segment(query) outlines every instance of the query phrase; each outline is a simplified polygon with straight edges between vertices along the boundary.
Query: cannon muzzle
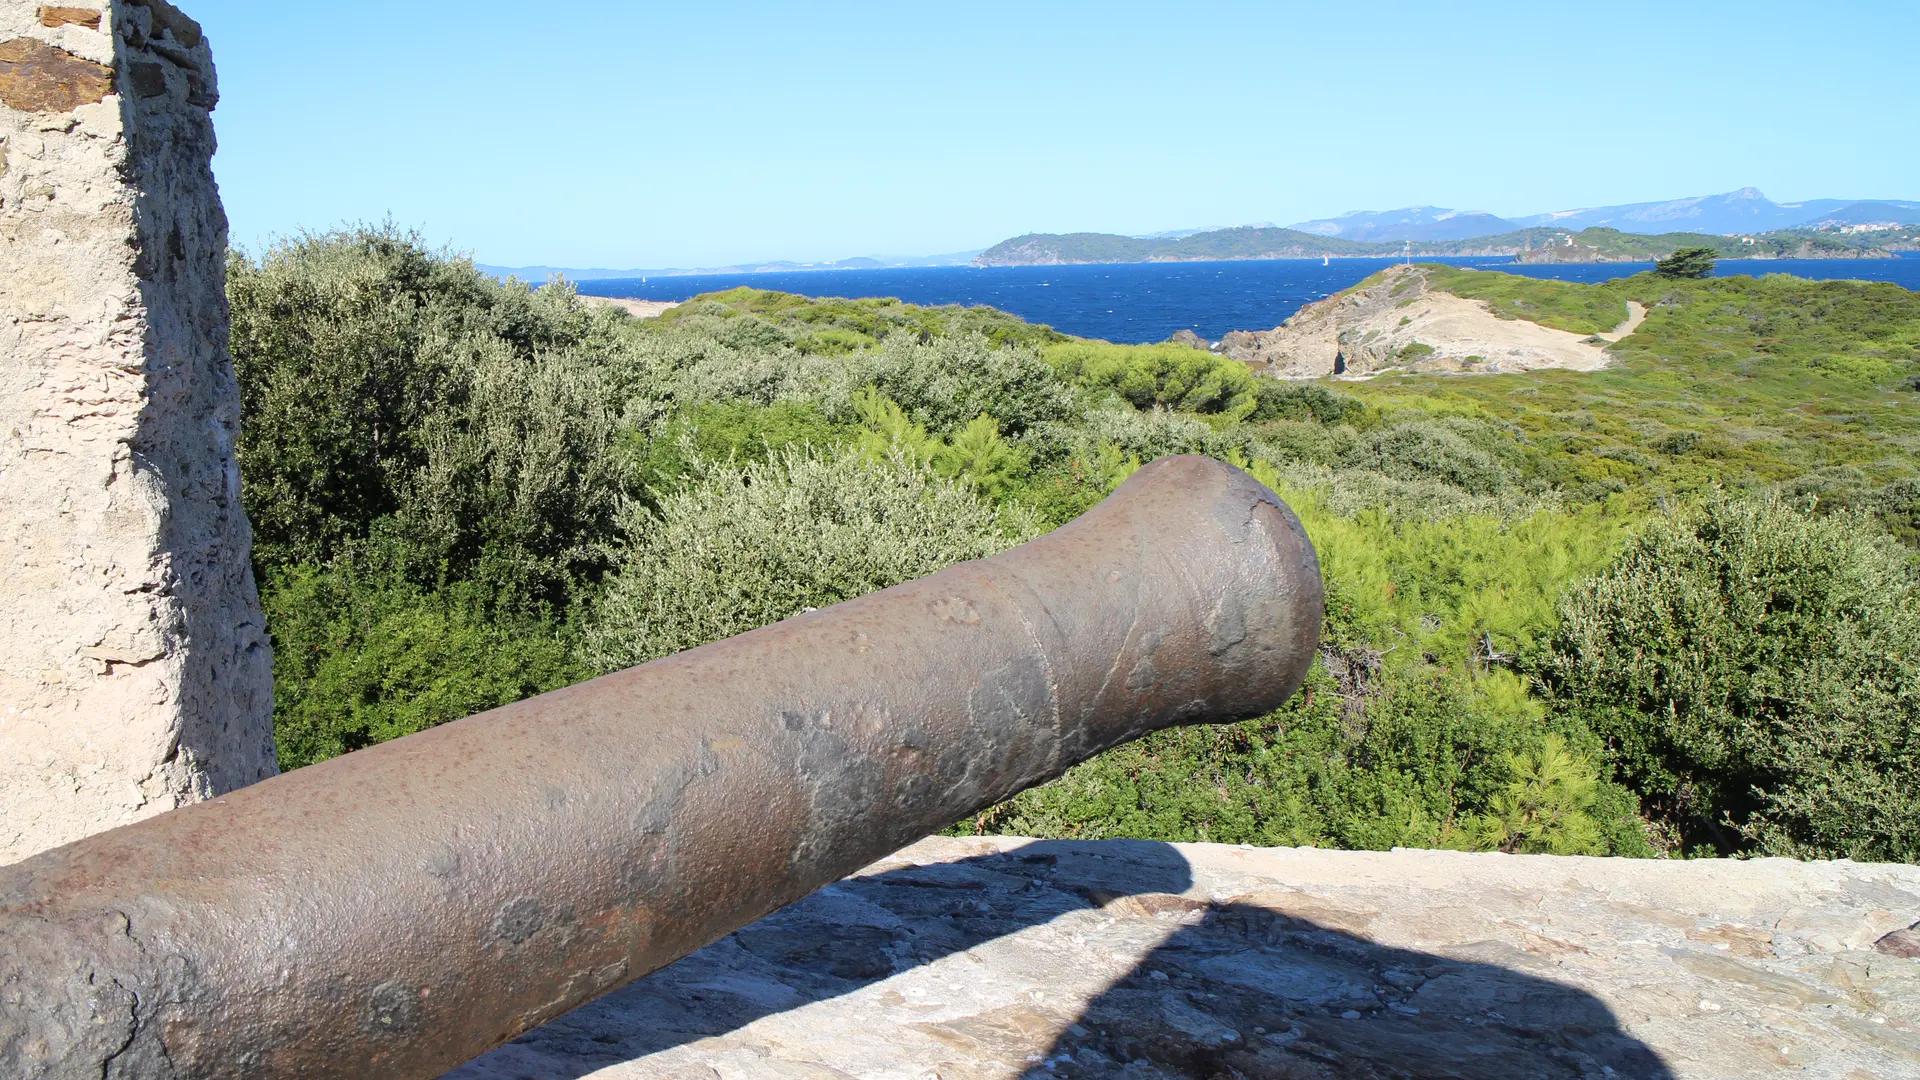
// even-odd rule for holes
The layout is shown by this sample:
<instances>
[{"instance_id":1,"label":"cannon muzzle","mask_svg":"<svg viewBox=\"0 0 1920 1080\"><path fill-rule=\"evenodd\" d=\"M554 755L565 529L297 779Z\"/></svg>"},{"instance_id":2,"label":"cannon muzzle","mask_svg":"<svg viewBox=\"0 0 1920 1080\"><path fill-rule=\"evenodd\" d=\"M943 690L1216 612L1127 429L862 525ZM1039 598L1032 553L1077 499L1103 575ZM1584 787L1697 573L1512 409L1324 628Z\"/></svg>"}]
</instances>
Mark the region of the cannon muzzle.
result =
<instances>
[{"instance_id":1,"label":"cannon muzzle","mask_svg":"<svg viewBox=\"0 0 1920 1080\"><path fill-rule=\"evenodd\" d=\"M1316 648L1324 601L1317 558L1298 520L1272 493L1238 469L1186 456L1150 464L1084 517L1017 550L318 765L0 868L0 1074L13 1078L430 1078L561 1013L669 963L919 838L1156 728L1247 719L1281 706L1301 685Z\"/></svg>"}]
</instances>

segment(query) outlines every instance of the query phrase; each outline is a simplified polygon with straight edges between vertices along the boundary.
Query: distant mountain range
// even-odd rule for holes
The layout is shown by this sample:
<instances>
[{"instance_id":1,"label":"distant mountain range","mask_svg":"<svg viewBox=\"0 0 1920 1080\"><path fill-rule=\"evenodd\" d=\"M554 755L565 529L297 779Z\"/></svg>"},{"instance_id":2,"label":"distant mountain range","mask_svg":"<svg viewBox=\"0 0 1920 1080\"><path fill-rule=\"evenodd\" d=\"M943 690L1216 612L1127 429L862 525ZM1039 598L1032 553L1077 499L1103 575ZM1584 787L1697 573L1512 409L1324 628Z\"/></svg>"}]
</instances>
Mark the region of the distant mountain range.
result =
<instances>
[{"instance_id":1,"label":"distant mountain range","mask_svg":"<svg viewBox=\"0 0 1920 1080\"><path fill-rule=\"evenodd\" d=\"M1357 211L1280 228L1265 222L1254 225L1187 228L1134 236L1097 233L1027 234L982 250L927 256L877 256L818 262L777 261L704 268L625 269L479 265L485 273L538 283L557 275L575 281L723 274L745 274L968 265L1034 265L1171 260L1379 256L1391 245L1412 245L1415 255L1522 255L1548 247L1566 248L1551 258L1581 260L1590 253L1603 257L1625 257L1626 251L1658 251L1669 238L1703 234L1711 245L1732 252L1713 237L1765 237L1764 243L1744 246L1745 252L1762 257L1845 257L1915 248L1911 236L1857 231L1864 225L1920 226L1920 201L1823 199L1778 204L1750 186L1730 193L1666 201L1577 209L1514 217L1428 206L1385 211ZM1652 238L1652 244L1630 244L1606 236L1607 231Z\"/></svg>"},{"instance_id":2,"label":"distant mountain range","mask_svg":"<svg viewBox=\"0 0 1920 1080\"><path fill-rule=\"evenodd\" d=\"M1163 239L1147 239L1096 233L1034 234L1013 238L985 251L973 261L975 266L1039 266L1121 263L1363 257L1378 258L1407 254L1419 258L1510 256L1521 262L1641 262L1661 258L1683 248L1708 247L1720 258L1778 259L1891 258L1897 250L1920 250L1920 228L1864 232L1806 229L1773 231L1735 236L1687 232L1641 234L1600 225L1576 231L1535 226L1493 235L1443 240L1363 241L1290 229L1245 227L1210 231Z\"/></svg>"},{"instance_id":3,"label":"distant mountain range","mask_svg":"<svg viewBox=\"0 0 1920 1080\"><path fill-rule=\"evenodd\" d=\"M1391 211L1353 211L1335 218L1302 222L1289 227L1294 231L1327 237L1370 243L1394 243L1408 241L1454 241L1517 231L1524 227L1513 221L1484 213L1460 211L1428 206L1420 206Z\"/></svg>"},{"instance_id":4,"label":"distant mountain range","mask_svg":"<svg viewBox=\"0 0 1920 1080\"><path fill-rule=\"evenodd\" d=\"M1757 189L1749 187L1730 193L1668 201L1567 210L1512 218L1426 206L1390 211L1356 211L1334 218L1303 222L1290 227L1295 230L1330 237L1377 243L1463 240L1540 227L1577 231L1592 227L1607 227L1630 233L1651 234L1686 232L1722 235L1741 235L1790 229L1882 223L1920 224L1920 201L1821 199L1795 203L1775 203Z\"/></svg>"}]
</instances>

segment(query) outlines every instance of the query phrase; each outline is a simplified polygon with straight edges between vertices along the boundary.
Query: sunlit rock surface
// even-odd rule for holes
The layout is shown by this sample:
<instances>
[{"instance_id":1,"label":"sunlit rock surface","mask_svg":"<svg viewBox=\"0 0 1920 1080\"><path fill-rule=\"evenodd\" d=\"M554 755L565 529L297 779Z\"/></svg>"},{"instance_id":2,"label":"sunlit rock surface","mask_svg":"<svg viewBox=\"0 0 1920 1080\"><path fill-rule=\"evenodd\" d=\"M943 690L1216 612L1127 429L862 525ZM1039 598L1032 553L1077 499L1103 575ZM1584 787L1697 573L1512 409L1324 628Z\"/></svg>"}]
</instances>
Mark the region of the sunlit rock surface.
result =
<instances>
[{"instance_id":1,"label":"sunlit rock surface","mask_svg":"<svg viewBox=\"0 0 1920 1080\"><path fill-rule=\"evenodd\" d=\"M1330 1078L1793 1077L1875 1080L1920 1076L1920 940L1920 867L1776 861L1683 863L1423 852L1364 853L1125 842L1058 842L995 838L927 840L624 990L558 1020L449 1075L465 1080L838 1078L1165 1077Z\"/></svg>"}]
</instances>

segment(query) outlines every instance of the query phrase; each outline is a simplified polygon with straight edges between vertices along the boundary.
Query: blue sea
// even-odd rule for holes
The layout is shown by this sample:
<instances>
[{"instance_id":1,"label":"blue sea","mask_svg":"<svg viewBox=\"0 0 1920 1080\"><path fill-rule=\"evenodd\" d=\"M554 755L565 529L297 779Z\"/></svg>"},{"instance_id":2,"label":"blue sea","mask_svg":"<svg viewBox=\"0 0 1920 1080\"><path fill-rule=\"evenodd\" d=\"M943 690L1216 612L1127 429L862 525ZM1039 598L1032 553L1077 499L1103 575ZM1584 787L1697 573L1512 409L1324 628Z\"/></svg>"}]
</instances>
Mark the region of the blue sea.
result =
<instances>
[{"instance_id":1,"label":"blue sea","mask_svg":"<svg viewBox=\"0 0 1920 1080\"><path fill-rule=\"evenodd\" d=\"M1327 297L1398 261L1393 259L1335 259L1324 265L1319 260L1292 260L985 268L943 267L684 276L580 282L580 292L592 295L674 301L742 285L814 296L865 297L887 296L922 305L957 304L991 306L1074 335L1125 343L1158 342L1185 328L1213 341L1234 330L1263 330L1277 326L1309 302ZM1785 273L1809 278L1883 281L1920 291L1920 255L1890 260L1730 260L1719 263L1716 275ZM1510 257L1420 260L1501 270L1538 277L1585 282L1608 280L1650 269L1650 264L1513 265Z\"/></svg>"}]
</instances>

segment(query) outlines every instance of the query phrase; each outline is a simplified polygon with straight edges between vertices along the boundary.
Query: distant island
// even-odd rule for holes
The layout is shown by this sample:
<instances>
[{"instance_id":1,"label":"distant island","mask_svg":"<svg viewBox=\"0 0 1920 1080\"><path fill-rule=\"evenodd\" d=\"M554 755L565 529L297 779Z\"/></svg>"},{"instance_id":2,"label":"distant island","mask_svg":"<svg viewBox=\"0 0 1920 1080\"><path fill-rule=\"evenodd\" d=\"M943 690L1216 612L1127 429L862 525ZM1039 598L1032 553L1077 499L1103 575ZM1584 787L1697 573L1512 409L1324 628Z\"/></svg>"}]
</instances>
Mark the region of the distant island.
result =
<instances>
[{"instance_id":1,"label":"distant island","mask_svg":"<svg viewBox=\"0 0 1920 1080\"><path fill-rule=\"evenodd\" d=\"M1821 199L1779 204L1750 187L1719 195L1559 211L1511 218L1426 205L1387 211L1361 211L1279 227L1269 225L1179 230L1142 237L1094 233L1028 234L1001 242L973 259L976 266L1365 257L1514 256L1519 262L1640 262L1665 257L1682 248L1707 247L1723 258L1886 258L1901 250L1920 250L1920 201Z\"/></svg>"},{"instance_id":2,"label":"distant island","mask_svg":"<svg viewBox=\"0 0 1920 1080\"><path fill-rule=\"evenodd\" d=\"M1837 228L1780 230L1741 237L1685 232L1642 235L1604 226L1577 231L1536 227L1480 237L1438 241L1367 242L1309 233L1297 229L1241 227L1168 238L1138 238L1096 233L1034 234L1008 239L978 255L972 263L981 267L1079 264L1366 257L1512 256L1522 263L1612 262L1652 261L1688 247L1708 247L1722 258L1781 259L1892 258L1897 250L1920 250L1920 229L1881 231L1847 231Z\"/></svg>"}]
</instances>

